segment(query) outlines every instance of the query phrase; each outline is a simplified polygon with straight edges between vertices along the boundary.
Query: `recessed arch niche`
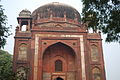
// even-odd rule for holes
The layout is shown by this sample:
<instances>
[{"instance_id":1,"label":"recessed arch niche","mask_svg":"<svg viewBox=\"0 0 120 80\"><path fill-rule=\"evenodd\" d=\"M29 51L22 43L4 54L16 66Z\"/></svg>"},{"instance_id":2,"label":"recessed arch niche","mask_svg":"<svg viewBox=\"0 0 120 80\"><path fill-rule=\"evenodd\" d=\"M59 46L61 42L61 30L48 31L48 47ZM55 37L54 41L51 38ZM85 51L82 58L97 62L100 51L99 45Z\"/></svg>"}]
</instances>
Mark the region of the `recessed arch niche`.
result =
<instances>
[{"instance_id":1,"label":"recessed arch niche","mask_svg":"<svg viewBox=\"0 0 120 80\"><path fill-rule=\"evenodd\" d=\"M18 60L25 61L27 60L27 44L23 43L21 44L20 45L18 49L19 50L18 53Z\"/></svg>"},{"instance_id":2,"label":"recessed arch niche","mask_svg":"<svg viewBox=\"0 0 120 80\"><path fill-rule=\"evenodd\" d=\"M91 61L94 62L98 62L99 60L99 53L98 46L94 44L92 44L91 47Z\"/></svg>"},{"instance_id":3,"label":"recessed arch niche","mask_svg":"<svg viewBox=\"0 0 120 80\"><path fill-rule=\"evenodd\" d=\"M93 80L101 80L101 70L98 68L96 67L92 69Z\"/></svg>"},{"instance_id":4,"label":"recessed arch niche","mask_svg":"<svg viewBox=\"0 0 120 80\"><path fill-rule=\"evenodd\" d=\"M60 73L58 72L62 73L66 73L68 74L64 76L69 76L69 74L73 74L75 76L71 78L75 78L76 64L76 60L75 56L76 57L75 53L73 49L67 45L60 42L59 42L54 44L52 45L51 45L44 51L42 60L43 62L42 61L43 67L42 65L43 73L43 80L46 79L45 76L52 76L49 74L54 73ZM62 67L60 68L58 67L60 66L56 66L58 65L57 62L62 64L61 65L60 67ZM56 71L57 67L59 69L62 69L57 71Z\"/></svg>"}]
</instances>

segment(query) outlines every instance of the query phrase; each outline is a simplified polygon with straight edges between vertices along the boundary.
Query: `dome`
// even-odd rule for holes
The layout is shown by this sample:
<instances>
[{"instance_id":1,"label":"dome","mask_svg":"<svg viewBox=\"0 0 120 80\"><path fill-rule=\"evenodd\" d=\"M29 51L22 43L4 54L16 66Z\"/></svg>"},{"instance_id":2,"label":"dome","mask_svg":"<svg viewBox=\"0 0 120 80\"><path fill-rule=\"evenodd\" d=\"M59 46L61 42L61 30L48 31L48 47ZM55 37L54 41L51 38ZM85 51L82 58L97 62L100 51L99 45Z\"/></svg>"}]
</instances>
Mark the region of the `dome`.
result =
<instances>
[{"instance_id":1,"label":"dome","mask_svg":"<svg viewBox=\"0 0 120 80\"><path fill-rule=\"evenodd\" d=\"M58 17L62 18L67 17L65 18L75 20L76 19L79 23L81 18L80 19L80 15L79 12L74 8L68 5L56 2L52 2L54 3L50 3L42 6L38 8L34 11L33 10L32 16L33 20L37 20L39 16L39 19L48 18L50 18L52 14L52 17Z\"/></svg>"},{"instance_id":2,"label":"dome","mask_svg":"<svg viewBox=\"0 0 120 80\"><path fill-rule=\"evenodd\" d=\"M23 10L19 13L19 17L31 17L31 12L29 10L25 9Z\"/></svg>"}]
</instances>

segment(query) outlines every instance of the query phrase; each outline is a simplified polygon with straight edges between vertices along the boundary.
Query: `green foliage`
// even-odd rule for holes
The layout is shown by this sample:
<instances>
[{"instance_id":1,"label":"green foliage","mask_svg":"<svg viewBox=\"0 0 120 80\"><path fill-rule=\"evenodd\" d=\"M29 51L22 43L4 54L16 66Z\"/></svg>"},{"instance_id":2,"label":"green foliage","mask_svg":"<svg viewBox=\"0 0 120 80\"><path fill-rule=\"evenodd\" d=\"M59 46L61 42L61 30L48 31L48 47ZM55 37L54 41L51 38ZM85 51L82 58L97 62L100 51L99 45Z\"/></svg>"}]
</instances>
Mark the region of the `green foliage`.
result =
<instances>
[{"instance_id":1,"label":"green foliage","mask_svg":"<svg viewBox=\"0 0 120 80\"><path fill-rule=\"evenodd\" d=\"M0 5L0 49L2 46L3 48L6 43L6 38L10 35L9 30L10 27L6 27L7 22L5 21L7 21L7 17L4 13L4 8L3 10L2 5Z\"/></svg>"},{"instance_id":2,"label":"green foliage","mask_svg":"<svg viewBox=\"0 0 120 80\"><path fill-rule=\"evenodd\" d=\"M83 9L83 22L89 22L88 27L88 28L92 28L94 30L101 30L104 34L108 34L107 35L106 41L108 42L112 42L115 41L120 42L120 0L82 0L84 6Z\"/></svg>"},{"instance_id":3,"label":"green foliage","mask_svg":"<svg viewBox=\"0 0 120 80\"><path fill-rule=\"evenodd\" d=\"M12 57L8 52L0 50L0 80L5 80L9 79L9 78L12 73L11 74L12 70Z\"/></svg>"},{"instance_id":4,"label":"green foliage","mask_svg":"<svg viewBox=\"0 0 120 80\"><path fill-rule=\"evenodd\" d=\"M17 74L18 73L14 73L12 70L12 54L11 56L8 52L1 50L0 51L0 80L17 80L18 79Z\"/></svg>"},{"instance_id":5,"label":"green foliage","mask_svg":"<svg viewBox=\"0 0 120 80\"><path fill-rule=\"evenodd\" d=\"M14 72L13 73L12 66L12 59L13 61L12 54L11 56L8 52L1 50L0 51L0 80L27 80L27 75L26 75L20 71ZM29 68L24 67L24 70L26 74L29 72ZM25 76L24 77L24 75L25 75Z\"/></svg>"}]
</instances>

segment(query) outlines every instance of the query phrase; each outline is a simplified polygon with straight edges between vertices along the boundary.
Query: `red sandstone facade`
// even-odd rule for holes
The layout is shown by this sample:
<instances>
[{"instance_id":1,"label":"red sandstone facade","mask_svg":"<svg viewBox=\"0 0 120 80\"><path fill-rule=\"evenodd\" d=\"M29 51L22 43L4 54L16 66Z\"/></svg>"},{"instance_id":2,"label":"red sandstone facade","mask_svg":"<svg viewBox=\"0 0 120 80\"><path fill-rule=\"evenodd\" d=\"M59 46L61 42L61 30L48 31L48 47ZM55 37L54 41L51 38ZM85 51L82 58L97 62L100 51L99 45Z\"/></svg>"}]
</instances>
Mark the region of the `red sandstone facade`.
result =
<instances>
[{"instance_id":1,"label":"red sandstone facade","mask_svg":"<svg viewBox=\"0 0 120 80\"><path fill-rule=\"evenodd\" d=\"M28 80L105 80L105 73L103 55L102 45L102 41L100 33L89 33L86 25L81 23L79 13L73 8L67 5L62 4L58 3L51 3L38 8L31 15L30 11L26 10L21 11L19 15L18 20L19 26L16 27L15 41L14 50L14 58L13 67L14 71L20 71L24 74L24 78ZM27 30L22 30L23 27L27 28L25 29ZM27 71L24 69L28 69ZM22 25L27 25L25 26Z\"/></svg>"}]
</instances>

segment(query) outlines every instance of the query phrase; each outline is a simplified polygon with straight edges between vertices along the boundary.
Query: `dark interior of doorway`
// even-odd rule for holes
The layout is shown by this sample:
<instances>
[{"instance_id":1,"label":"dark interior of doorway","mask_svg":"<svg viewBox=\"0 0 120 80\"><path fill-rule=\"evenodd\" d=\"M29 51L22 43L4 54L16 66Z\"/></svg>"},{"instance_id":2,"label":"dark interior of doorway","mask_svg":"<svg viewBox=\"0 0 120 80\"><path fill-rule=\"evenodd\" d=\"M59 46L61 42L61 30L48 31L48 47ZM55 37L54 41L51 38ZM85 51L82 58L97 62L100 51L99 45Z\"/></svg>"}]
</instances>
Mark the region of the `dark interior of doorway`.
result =
<instances>
[{"instance_id":1,"label":"dark interior of doorway","mask_svg":"<svg viewBox=\"0 0 120 80\"><path fill-rule=\"evenodd\" d=\"M65 80L59 77L57 77L56 80Z\"/></svg>"}]
</instances>

